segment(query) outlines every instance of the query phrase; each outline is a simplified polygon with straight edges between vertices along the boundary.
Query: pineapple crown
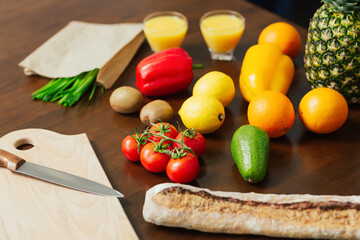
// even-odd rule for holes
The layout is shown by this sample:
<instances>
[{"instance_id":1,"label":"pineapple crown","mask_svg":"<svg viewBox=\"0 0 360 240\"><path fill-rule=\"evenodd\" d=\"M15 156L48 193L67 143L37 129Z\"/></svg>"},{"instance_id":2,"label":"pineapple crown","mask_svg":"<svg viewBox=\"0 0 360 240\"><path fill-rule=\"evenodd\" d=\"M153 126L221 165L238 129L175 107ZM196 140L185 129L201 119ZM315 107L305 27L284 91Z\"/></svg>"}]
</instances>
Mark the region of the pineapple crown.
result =
<instances>
[{"instance_id":1,"label":"pineapple crown","mask_svg":"<svg viewBox=\"0 0 360 240\"><path fill-rule=\"evenodd\" d=\"M335 11L345 13L356 12L360 11L360 0L323 0L321 1L331 6Z\"/></svg>"}]
</instances>

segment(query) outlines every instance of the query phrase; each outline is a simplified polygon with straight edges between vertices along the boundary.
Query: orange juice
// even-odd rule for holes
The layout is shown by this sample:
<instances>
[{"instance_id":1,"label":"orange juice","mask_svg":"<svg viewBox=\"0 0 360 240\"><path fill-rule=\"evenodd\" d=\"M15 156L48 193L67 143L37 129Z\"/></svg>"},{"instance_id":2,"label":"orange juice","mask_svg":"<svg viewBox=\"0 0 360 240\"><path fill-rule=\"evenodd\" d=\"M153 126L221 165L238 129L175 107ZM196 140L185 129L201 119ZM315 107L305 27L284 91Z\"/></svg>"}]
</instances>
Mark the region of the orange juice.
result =
<instances>
[{"instance_id":1,"label":"orange juice","mask_svg":"<svg viewBox=\"0 0 360 240\"><path fill-rule=\"evenodd\" d=\"M222 53L226 53L234 50L242 35L245 27L245 19L240 15L241 17L235 15L229 14L223 14L219 13L219 14L206 17L206 16L201 20L200 27L205 41L207 45L213 52Z\"/></svg>"},{"instance_id":2,"label":"orange juice","mask_svg":"<svg viewBox=\"0 0 360 240\"><path fill-rule=\"evenodd\" d=\"M176 47L180 47L185 37L187 30L188 26L186 18L182 14L178 13L172 14L167 13L163 14L164 13L159 12L152 16L149 15L144 21L144 32L147 40L153 51L157 52L169 48Z\"/></svg>"}]
</instances>

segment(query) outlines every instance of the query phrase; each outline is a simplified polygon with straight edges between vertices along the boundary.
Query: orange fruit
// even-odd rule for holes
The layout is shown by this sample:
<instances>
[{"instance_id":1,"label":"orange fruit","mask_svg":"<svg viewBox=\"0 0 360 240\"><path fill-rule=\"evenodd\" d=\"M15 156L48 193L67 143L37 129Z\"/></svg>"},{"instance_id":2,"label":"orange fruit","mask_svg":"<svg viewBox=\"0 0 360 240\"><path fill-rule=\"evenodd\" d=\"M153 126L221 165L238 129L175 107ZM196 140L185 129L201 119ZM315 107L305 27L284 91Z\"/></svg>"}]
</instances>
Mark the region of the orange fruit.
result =
<instances>
[{"instance_id":1,"label":"orange fruit","mask_svg":"<svg viewBox=\"0 0 360 240\"><path fill-rule=\"evenodd\" d=\"M248 106L248 110L247 112L249 124L257 126L265 130L268 134L270 138L274 138L279 137L287 133L291 128L294 122L295 118L295 113L294 108L289 98L285 95L279 92L273 91L263 91L265 92L258 93L251 101Z\"/></svg>"},{"instance_id":2,"label":"orange fruit","mask_svg":"<svg viewBox=\"0 0 360 240\"><path fill-rule=\"evenodd\" d=\"M272 43L276 45L281 49L283 53L287 55L293 59L298 55L301 49L302 44L300 35L298 31L291 25L287 23L283 22L278 22L271 24L262 30L260 34L258 39L258 43Z\"/></svg>"},{"instance_id":3,"label":"orange fruit","mask_svg":"<svg viewBox=\"0 0 360 240\"><path fill-rule=\"evenodd\" d=\"M299 115L302 122L307 129L315 133L321 134L325 134L333 132L341 127L345 122L347 118L348 114L348 105L344 97L340 93L333 89L327 88L317 88L308 92L301 100L299 106Z\"/></svg>"}]
</instances>

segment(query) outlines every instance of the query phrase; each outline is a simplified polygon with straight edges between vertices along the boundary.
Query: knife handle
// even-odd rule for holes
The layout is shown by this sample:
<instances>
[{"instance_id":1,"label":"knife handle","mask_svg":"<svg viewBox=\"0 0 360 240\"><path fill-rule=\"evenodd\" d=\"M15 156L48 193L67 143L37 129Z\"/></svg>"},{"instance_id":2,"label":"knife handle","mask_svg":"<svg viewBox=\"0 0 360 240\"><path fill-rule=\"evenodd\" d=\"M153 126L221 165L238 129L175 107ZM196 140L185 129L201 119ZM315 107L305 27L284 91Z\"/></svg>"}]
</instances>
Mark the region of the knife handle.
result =
<instances>
[{"instance_id":1,"label":"knife handle","mask_svg":"<svg viewBox=\"0 0 360 240\"><path fill-rule=\"evenodd\" d=\"M11 153L4 150L0 149L0 167L4 167L9 169L15 171L24 163L26 162L25 160Z\"/></svg>"}]
</instances>

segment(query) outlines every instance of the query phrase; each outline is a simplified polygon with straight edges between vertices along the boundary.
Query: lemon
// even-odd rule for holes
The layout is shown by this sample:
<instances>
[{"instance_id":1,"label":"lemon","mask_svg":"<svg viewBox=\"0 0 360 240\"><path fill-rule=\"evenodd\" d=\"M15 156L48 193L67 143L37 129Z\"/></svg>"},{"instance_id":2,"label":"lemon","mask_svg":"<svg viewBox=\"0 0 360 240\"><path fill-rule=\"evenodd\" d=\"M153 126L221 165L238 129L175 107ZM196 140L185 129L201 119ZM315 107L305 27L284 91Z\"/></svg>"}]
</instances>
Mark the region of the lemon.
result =
<instances>
[{"instance_id":1,"label":"lemon","mask_svg":"<svg viewBox=\"0 0 360 240\"><path fill-rule=\"evenodd\" d=\"M221 102L214 97L208 96L192 96L185 101L178 112L185 126L190 129L192 128L201 133L204 134L210 133L215 131L223 124L225 117L225 113L224 108Z\"/></svg>"},{"instance_id":2,"label":"lemon","mask_svg":"<svg viewBox=\"0 0 360 240\"><path fill-rule=\"evenodd\" d=\"M200 78L195 84L193 90L193 96L212 96L219 100L223 105L224 107L228 106L233 99L235 94L235 88L233 80L229 76L222 72L216 71L211 71Z\"/></svg>"}]
</instances>

